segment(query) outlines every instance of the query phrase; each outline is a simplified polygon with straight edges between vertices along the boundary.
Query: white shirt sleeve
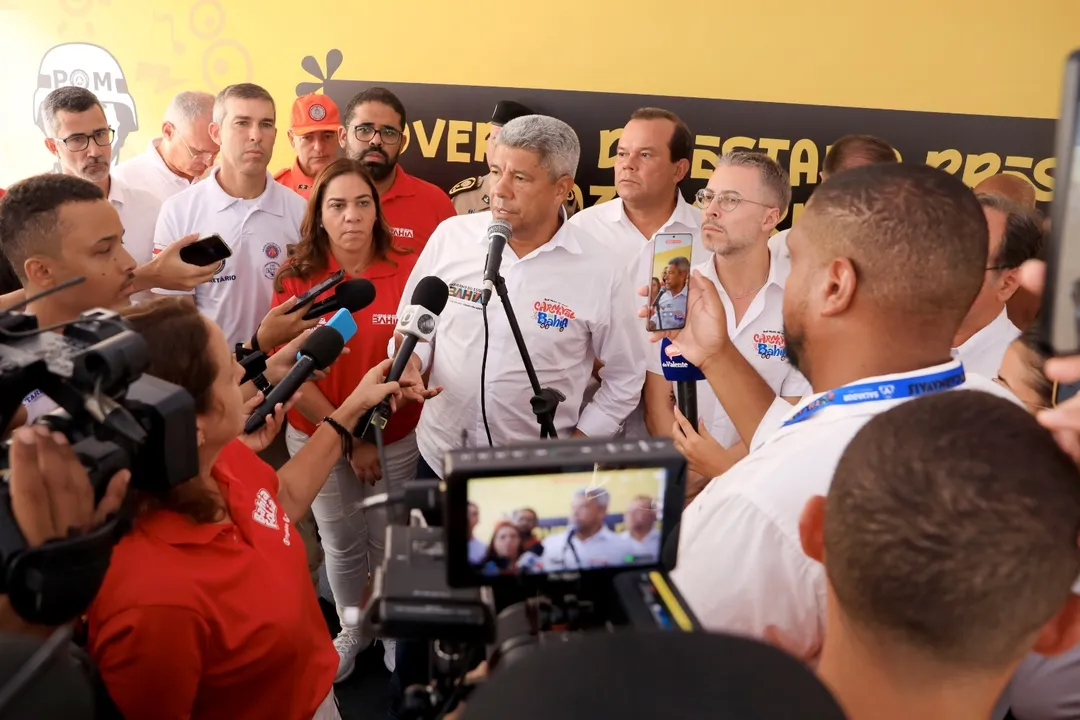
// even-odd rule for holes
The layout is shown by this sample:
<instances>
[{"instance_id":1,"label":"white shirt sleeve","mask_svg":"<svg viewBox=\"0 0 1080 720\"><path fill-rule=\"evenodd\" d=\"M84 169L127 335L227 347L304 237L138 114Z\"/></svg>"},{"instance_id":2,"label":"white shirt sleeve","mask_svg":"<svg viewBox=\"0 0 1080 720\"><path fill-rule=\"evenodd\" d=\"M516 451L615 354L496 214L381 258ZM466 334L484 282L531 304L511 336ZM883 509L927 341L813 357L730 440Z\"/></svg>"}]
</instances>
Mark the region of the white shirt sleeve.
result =
<instances>
[{"instance_id":1,"label":"white shirt sleeve","mask_svg":"<svg viewBox=\"0 0 1080 720\"><path fill-rule=\"evenodd\" d=\"M774 433L781 427L786 419L794 410L794 406L783 398L784 397L776 397L757 427L748 449L751 453L758 448Z\"/></svg>"},{"instance_id":2,"label":"white shirt sleeve","mask_svg":"<svg viewBox=\"0 0 1080 720\"><path fill-rule=\"evenodd\" d=\"M185 233L181 232L177 222L176 203L166 201L162 206L157 218L154 234L153 250L154 256L180 239ZM196 290L180 291L152 288L153 293L165 295L196 295Z\"/></svg>"},{"instance_id":3,"label":"white shirt sleeve","mask_svg":"<svg viewBox=\"0 0 1080 720\"><path fill-rule=\"evenodd\" d=\"M810 384L802 374L793 367L790 367L788 372L782 383L780 390L779 395L783 397L805 397L813 392Z\"/></svg>"},{"instance_id":4,"label":"white shirt sleeve","mask_svg":"<svg viewBox=\"0 0 1080 720\"><path fill-rule=\"evenodd\" d=\"M629 285L630 279L627 272L618 272L614 275L606 324L600 324L592 331L592 345L595 356L604 364L599 373L601 384L593 399L584 408L578 421L578 430L589 437L610 437L616 433L640 401L645 375L645 351L640 335L644 330L637 321L633 298L637 296Z\"/></svg>"},{"instance_id":5,"label":"white shirt sleeve","mask_svg":"<svg viewBox=\"0 0 1080 720\"><path fill-rule=\"evenodd\" d=\"M723 499L713 511L707 526L688 543L680 543L676 567L671 577L706 630L745 635L770 642L802 659L812 659L818 655L824 632L825 577L823 567L806 556L801 548L777 527L760 508L744 496L735 494Z\"/></svg>"},{"instance_id":6,"label":"white shirt sleeve","mask_svg":"<svg viewBox=\"0 0 1080 720\"><path fill-rule=\"evenodd\" d=\"M411 304L412 295L419 281L430 274L435 264L436 247L445 232L444 228L441 223L431 235L412 270L404 288L397 312L399 318L407 306ZM433 352L433 344L438 340L438 330L430 343L417 343L414 349L414 354L421 359L422 367L421 372L425 373L429 370Z\"/></svg>"}]
</instances>

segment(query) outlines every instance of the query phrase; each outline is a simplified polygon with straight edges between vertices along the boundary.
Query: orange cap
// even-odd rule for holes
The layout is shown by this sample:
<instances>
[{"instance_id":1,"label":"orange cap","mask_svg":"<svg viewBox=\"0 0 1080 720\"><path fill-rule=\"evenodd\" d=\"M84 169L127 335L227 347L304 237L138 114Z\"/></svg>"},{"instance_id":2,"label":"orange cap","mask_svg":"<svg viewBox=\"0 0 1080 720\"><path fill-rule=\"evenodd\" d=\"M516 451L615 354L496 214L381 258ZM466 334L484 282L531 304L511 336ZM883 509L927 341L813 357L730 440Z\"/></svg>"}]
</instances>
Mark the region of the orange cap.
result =
<instances>
[{"instance_id":1,"label":"orange cap","mask_svg":"<svg viewBox=\"0 0 1080 720\"><path fill-rule=\"evenodd\" d=\"M335 102L326 95L311 93L297 98L292 107L292 111L290 128L295 135L304 135L314 132L326 130L336 130L341 124L339 110Z\"/></svg>"}]
</instances>

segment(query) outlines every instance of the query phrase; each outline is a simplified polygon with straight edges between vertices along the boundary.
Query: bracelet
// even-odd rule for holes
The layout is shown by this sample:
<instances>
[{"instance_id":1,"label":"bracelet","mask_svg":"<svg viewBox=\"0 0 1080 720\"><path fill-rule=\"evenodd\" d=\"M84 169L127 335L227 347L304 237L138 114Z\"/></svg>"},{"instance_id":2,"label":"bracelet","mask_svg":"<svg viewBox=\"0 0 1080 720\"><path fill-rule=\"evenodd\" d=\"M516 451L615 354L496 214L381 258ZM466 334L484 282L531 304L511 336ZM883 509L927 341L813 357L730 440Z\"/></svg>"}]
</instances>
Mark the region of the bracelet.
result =
<instances>
[{"instance_id":1,"label":"bracelet","mask_svg":"<svg viewBox=\"0 0 1080 720\"><path fill-rule=\"evenodd\" d=\"M335 430L341 438L342 452L343 456L351 460L351 455L353 444L353 437L351 432L330 416L323 417L323 422L327 424Z\"/></svg>"}]
</instances>

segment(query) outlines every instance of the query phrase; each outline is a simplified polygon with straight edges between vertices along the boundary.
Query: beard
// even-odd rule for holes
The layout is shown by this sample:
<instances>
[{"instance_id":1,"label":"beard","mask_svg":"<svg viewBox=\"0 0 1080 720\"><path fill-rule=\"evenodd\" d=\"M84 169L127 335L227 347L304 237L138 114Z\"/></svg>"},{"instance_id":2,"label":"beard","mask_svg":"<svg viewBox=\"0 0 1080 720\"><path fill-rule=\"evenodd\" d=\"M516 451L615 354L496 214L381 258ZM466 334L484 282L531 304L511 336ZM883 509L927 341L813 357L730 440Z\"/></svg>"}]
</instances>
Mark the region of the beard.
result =
<instances>
[{"instance_id":1,"label":"beard","mask_svg":"<svg viewBox=\"0 0 1080 720\"><path fill-rule=\"evenodd\" d=\"M381 149L376 147L368 147L355 155L353 159L361 162L370 173L372 177L375 181L380 181L386 179L393 171L396 164L396 158L391 160L387 153ZM381 158L381 161L371 159L376 157Z\"/></svg>"},{"instance_id":2,"label":"beard","mask_svg":"<svg viewBox=\"0 0 1080 720\"><path fill-rule=\"evenodd\" d=\"M785 350L787 359L791 366L805 376L806 374L801 366L805 344L805 340L802 334L792 330L785 326L783 333L785 344Z\"/></svg>"}]
</instances>

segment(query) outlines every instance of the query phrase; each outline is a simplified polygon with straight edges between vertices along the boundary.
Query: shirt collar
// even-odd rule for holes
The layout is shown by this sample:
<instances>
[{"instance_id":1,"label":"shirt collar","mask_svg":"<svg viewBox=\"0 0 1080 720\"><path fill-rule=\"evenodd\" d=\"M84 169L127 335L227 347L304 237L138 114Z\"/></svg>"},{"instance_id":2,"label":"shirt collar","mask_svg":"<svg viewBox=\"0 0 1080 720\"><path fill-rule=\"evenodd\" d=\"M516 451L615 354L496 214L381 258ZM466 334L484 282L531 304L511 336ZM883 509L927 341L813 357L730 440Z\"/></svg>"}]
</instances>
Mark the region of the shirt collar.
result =
<instances>
[{"instance_id":1,"label":"shirt collar","mask_svg":"<svg viewBox=\"0 0 1080 720\"><path fill-rule=\"evenodd\" d=\"M266 176L266 186L263 193L255 200L257 209L278 217L284 217L285 211L282 191L292 192L275 181L272 175L267 171ZM236 203L240 199L227 194L219 184L218 177L222 167L218 166L214 170L206 183L207 191L211 198L214 211L221 212Z\"/></svg>"},{"instance_id":2,"label":"shirt collar","mask_svg":"<svg viewBox=\"0 0 1080 720\"><path fill-rule=\"evenodd\" d=\"M867 384L887 384L922 376L949 372L961 367L961 362L955 359L945 363L908 372L891 374L860 379L825 392L816 393L802 398L796 405L792 406L792 411L785 417L785 421L791 418L803 408L829 392L835 392L848 387ZM860 408L862 405L831 405L822 411L834 411L838 408Z\"/></svg>"},{"instance_id":3,"label":"shirt collar","mask_svg":"<svg viewBox=\"0 0 1080 720\"><path fill-rule=\"evenodd\" d=\"M764 288L773 285L783 290L787 278L790 272L790 262L783 252L770 246L770 264L769 271ZM714 253L709 253L708 259L696 267L705 277L713 281L720 291L724 292L722 285L720 284L714 261Z\"/></svg>"},{"instance_id":4,"label":"shirt collar","mask_svg":"<svg viewBox=\"0 0 1080 720\"><path fill-rule=\"evenodd\" d=\"M670 227L677 224L692 228L700 227L700 218L699 211L684 199L681 191L676 190L676 205L671 215L661 227L658 233L668 232ZM622 198L616 198L601 205L603 218L609 222L618 223L624 220L632 227L634 227L626 214Z\"/></svg>"},{"instance_id":5,"label":"shirt collar","mask_svg":"<svg viewBox=\"0 0 1080 720\"><path fill-rule=\"evenodd\" d=\"M408 174L399 163L396 167L394 180L391 186L380 198L381 202L385 202L392 199L400 197L410 197L416 195L416 185L412 176Z\"/></svg>"},{"instance_id":6,"label":"shirt collar","mask_svg":"<svg viewBox=\"0 0 1080 720\"><path fill-rule=\"evenodd\" d=\"M569 223L564 204L559 210L560 220L560 227L548 242L536 249L533 253L547 252L557 248L562 248L573 254L582 254L582 248L578 238L580 232L577 227ZM486 232L477 236L476 243L480 244L488 242ZM486 214L491 218L491 212L487 210Z\"/></svg>"},{"instance_id":7,"label":"shirt collar","mask_svg":"<svg viewBox=\"0 0 1080 720\"><path fill-rule=\"evenodd\" d=\"M400 262L396 263L389 259L377 261L368 266L365 270L355 277L359 278L376 279L395 276L400 270ZM313 283L318 282L341 269L342 269L332 252L327 252L327 269L325 274L312 278Z\"/></svg>"},{"instance_id":8,"label":"shirt collar","mask_svg":"<svg viewBox=\"0 0 1080 720\"><path fill-rule=\"evenodd\" d=\"M301 168L298 157L296 158L292 168L292 172L294 175L294 182L297 180L305 180L308 185L313 185L314 181L313 177L307 175Z\"/></svg>"},{"instance_id":9,"label":"shirt collar","mask_svg":"<svg viewBox=\"0 0 1080 720\"><path fill-rule=\"evenodd\" d=\"M177 183L185 185L191 185L197 183L202 178L194 178L189 181L173 172L165 162L160 153L160 145L163 138L159 136L150 140L147 147L146 153L151 164L160 171L174 179ZM203 177L208 177L205 173Z\"/></svg>"},{"instance_id":10,"label":"shirt collar","mask_svg":"<svg viewBox=\"0 0 1080 720\"><path fill-rule=\"evenodd\" d=\"M958 348L953 349L955 354L970 353L976 349L990 343L999 341L1005 335L1019 336L1020 332L1009 320L1006 307L1001 312L995 319L975 333Z\"/></svg>"},{"instance_id":11,"label":"shirt collar","mask_svg":"<svg viewBox=\"0 0 1080 720\"><path fill-rule=\"evenodd\" d=\"M125 188L122 182L114 175L110 175L110 184L108 198L109 202L114 205L124 206L125 198Z\"/></svg>"}]
</instances>

